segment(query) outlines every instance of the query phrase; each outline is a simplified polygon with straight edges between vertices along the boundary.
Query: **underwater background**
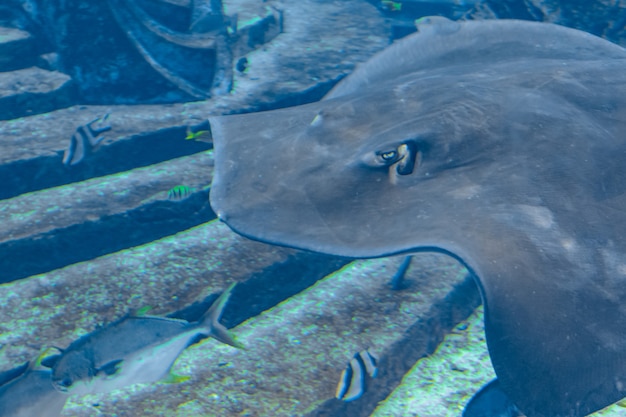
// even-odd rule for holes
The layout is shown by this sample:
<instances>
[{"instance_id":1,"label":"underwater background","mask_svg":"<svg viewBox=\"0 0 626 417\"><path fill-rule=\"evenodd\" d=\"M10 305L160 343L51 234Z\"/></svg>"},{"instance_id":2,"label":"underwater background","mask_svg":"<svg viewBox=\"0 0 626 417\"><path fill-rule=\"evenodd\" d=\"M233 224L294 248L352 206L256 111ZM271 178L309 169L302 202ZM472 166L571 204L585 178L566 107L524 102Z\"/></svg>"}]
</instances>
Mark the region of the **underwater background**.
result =
<instances>
[{"instance_id":1,"label":"underwater background","mask_svg":"<svg viewBox=\"0 0 626 417\"><path fill-rule=\"evenodd\" d=\"M411 1L319 0L101 0L3 0L0 15L0 373L37 359L49 347L64 347L101 326L140 312L195 322L223 290L237 281L221 320L246 348L237 349L210 338L186 348L171 370L184 378L173 383L134 384L109 394L70 395L60 414L48 409L49 416L459 416L470 397L494 376L485 346L479 293L471 278L457 262L440 254L416 254L401 283L392 280L404 257L356 261L253 242L237 235L217 220L208 202L214 157L203 124L208 116L259 111L317 101L348 73L391 42L414 31L414 19L438 14L453 19L518 19L548 21L584 30L626 47L626 1L474 0ZM335 398L340 376L353 355L366 349L378 358L376 378L368 378L358 400L347 402ZM47 391L21 392L20 402L47 405ZM594 415L619 415L624 409L616 406Z\"/></svg>"}]
</instances>

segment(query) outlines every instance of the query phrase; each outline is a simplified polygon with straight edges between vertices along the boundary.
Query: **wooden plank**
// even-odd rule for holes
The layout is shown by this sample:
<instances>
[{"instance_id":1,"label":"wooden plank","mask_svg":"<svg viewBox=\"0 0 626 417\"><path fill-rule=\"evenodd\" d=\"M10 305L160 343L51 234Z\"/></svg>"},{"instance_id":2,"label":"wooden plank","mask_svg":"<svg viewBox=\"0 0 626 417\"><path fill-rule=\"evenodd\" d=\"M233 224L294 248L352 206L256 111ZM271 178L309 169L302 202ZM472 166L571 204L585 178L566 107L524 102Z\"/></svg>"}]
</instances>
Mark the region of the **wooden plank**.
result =
<instances>
[{"instance_id":1,"label":"wooden plank","mask_svg":"<svg viewBox=\"0 0 626 417\"><path fill-rule=\"evenodd\" d=\"M470 314L478 300L476 287L465 279L465 271L449 258L427 254L418 256L418 264L409 274L410 287L402 291L390 291L388 283L400 260L396 258L358 261L232 330L248 350L239 350L209 340L189 348L176 363L173 372L190 376L190 380L178 385L158 384L147 386L138 385L107 395L94 395L72 400L62 415L79 417L97 414L102 416L125 415L155 416L160 415L192 416L205 415L233 416L237 415L258 416L338 415L347 416L361 415L363 406L372 411L377 399L398 382L406 370L399 369L412 365L409 345L421 345L414 352L426 347L434 348L446 330L439 325L430 326L432 333L425 332L423 324L432 320L432 305L438 305L458 321ZM352 355L367 347L380 356L380 374L364 397L352 403L344 403L333 398L341 372ZM398 349L405 350L401 366L397 360ZM241 308L241 305L229 304L229 308ZM421 335L415 344L417 328ZM342 413L333 414L338 406Z\"/></svg>"},{"instance_id":2,"label":"wooden plank","mask_svg":"<svg viewBox=\"0 0 626 417\"><path fill-rule=\"evenodd\" d=\"M208 189L212 179L213 161L211 152L202 152L186 157L182 157L151 166L25 194L4 201L0 208L0 251L3 255L0 259L0 282L6 282L45 272L126 248L146 243L214 219L215 215L208 204ZM168 198L168 191L179 184L190 188L190 195L185 200L173 201Z\"/></svg>"}]
</instances>

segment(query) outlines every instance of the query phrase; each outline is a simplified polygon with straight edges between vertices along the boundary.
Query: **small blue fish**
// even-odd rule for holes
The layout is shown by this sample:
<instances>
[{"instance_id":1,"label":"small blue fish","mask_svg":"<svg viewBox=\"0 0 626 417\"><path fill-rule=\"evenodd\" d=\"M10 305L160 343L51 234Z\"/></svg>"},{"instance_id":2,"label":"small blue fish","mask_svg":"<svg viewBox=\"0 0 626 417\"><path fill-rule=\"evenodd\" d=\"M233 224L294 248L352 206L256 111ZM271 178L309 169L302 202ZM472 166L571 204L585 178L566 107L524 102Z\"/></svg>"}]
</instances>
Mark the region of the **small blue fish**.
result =
<instances>
[{"instance_id":1,"label":"small blue fish","mask_svg":"<svg viewBox=\"0 0 626 417\"><path fill-rule=\"evenodd\" d=\"M189 197L192 193L197 190L184 185L179 185L172 188L168 191L168 199L174 201L180 201L185 199Z\"/></svg>"},{"instance_id":2,"label":"small blue fish","mask_svg":"<svg viewBox=\"0 0 626 417\"><path fill-rule=\"evenodd\" d=\"M377 365L377 358L370 353L368 349L363 350L363 351L356 353L348 363L346 369L342 372L339 383L336 390L336 398L347 402L355 400L361 397L366 390L367 386L367 377L376 378L378 370Z\"/></svg>"}]
</instances>

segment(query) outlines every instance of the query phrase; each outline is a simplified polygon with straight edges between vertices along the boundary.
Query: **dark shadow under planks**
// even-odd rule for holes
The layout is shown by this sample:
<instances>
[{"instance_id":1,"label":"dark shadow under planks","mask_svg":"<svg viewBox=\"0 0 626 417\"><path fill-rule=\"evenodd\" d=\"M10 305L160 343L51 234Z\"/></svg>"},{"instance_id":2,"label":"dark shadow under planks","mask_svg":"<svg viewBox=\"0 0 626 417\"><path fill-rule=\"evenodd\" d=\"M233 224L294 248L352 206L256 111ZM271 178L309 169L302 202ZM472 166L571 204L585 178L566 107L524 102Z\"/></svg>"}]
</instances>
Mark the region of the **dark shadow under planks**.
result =
<instances>
[{"instance_id":1,"label":"dark shadow under planks","mask_svg":"<svg viewBox=\"0 0 626 417\"><path fill-rule=\"evenodd\" d=\"M64 347L77 338L95 329L97 325L105 324L145 307L152 307L149 314L162 315L182 310L222 291L233 281L245 281L237 288L224 314L224 323L238 323L283 300L345 264L346 260L257 243L236 235L217 220L147 244L125 250L11 283L0 285L0 345L5 347L0 353L0 370L9 369L35 357L42 347L55 346ZM281 286L281 291L271 291L276 285Z\"/></svg>"},{"instance_id":2,"label":"dark shadow under planks","mask_svg":"<svg viewBox=\"0 0 626 417\"><path fill-rule=\"evenodd\" d=\"M20 279L144 243L184 230L215 218L208 201L208 187L212 179L213 165L212 153L208 151L121 173L26 194L4 201L1 209L0 250L3 255L0 259L0 283ZM168 199L168 190L180 184L189 187L191 192L185 200L175 201Z\"/></svg>"},{"instance_id":3,"label":"dark shadow under planks","mask_svg":"<svg viewBox=\"0 0 626 417\"><path fill-rule=\"evenodd\" d=\"M329 399L305 415L309 417L335 416L358 417L369 417L380 402L390 395L408 371L422 358L433 354L445 336L460 322L466 319L480 304L480 295L472 277L465 272L457 272L456 281L449 271L437 276L441 268L434 267L432 272L428 272L429 277L436 282L440 279L441 289L450 291L441 298L434 297L424 307L428 309L416 315L416 321L405 328L387 348L379 359L379 373L377 378L368 382L368 389L362 397L355 401L345 402L334 399ZM422 290L420 287L403 290L408 291Z\"/></svg>"},{"instance_id":4,"label":"dark shadow under planks","mask_svg":"<svg viewBox=\"0 0 626 417\"><path fill-rule=\"evenodd\" d=\"M485 341L483 309L480 305L469 318L458 325L445 337L434 353L418 361L404 377L400 385L383 401L378 405L371 417L406 417L410 416L429 417L460 417L466 404L474 394L495 377Z\"/></svg>"}]
</instances>

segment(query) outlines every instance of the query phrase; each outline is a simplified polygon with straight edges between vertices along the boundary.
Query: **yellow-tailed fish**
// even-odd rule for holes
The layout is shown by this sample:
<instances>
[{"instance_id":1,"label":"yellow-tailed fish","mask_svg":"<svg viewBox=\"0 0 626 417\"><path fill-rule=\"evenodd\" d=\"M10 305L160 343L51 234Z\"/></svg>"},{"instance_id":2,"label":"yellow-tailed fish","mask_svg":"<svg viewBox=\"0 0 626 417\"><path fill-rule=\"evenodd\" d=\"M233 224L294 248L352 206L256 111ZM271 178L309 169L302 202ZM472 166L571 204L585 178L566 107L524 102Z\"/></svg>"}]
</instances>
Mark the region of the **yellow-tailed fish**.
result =
<instances>
[{"instance_id":1,"label":"yellow-tailed fish","mask_svg":"<svg viewBox=\"0 0 626 417\"><path fill-rule=\"evenodd\" d=\"M185 140L193 140L210 139L210 131L206 130L200 130L196 132L191 131L188 127L186 134Z\"/></svg>"},{"instance_id":2,"label":"yellow-tailed fish","mask_svg":"<svg viewBox=\"0 0 626 417\"><path fill-rule=\"evenodd\" d=\"M242 347L218 321L234 287L234 283L216 300L199 321L195 322L154 316L126 317L101 328L73 342L63 351L53 366L51 380L53 385L57 390L71 394L104 393L138 383L148 383L164 380L168 382L185 380L184 376L168 376L171 367L182 351L200 336L210 336L222 342L238 348Z\"/></svg>"}]
</instances>

